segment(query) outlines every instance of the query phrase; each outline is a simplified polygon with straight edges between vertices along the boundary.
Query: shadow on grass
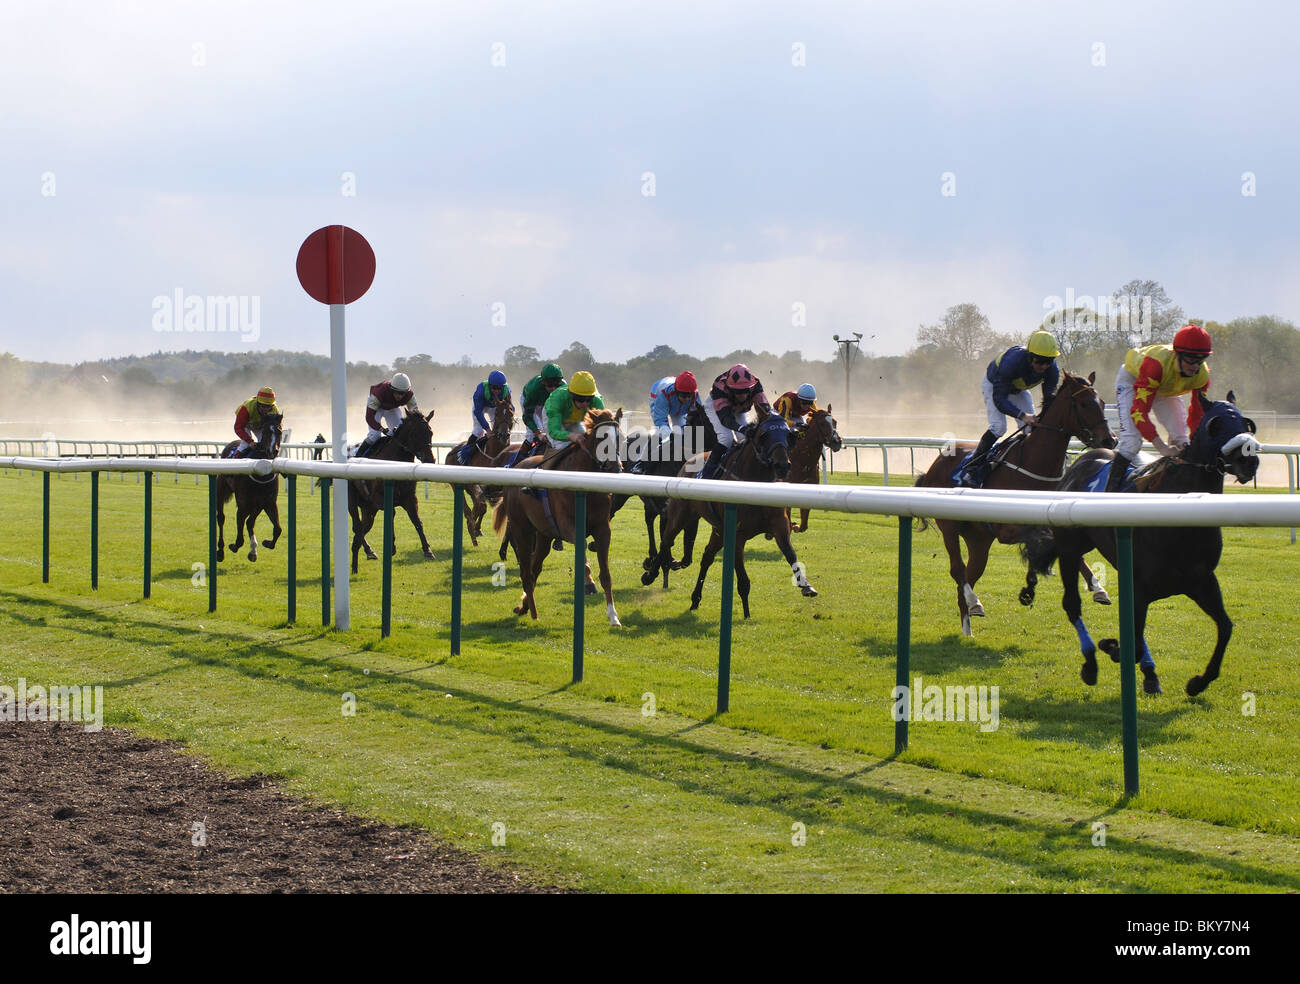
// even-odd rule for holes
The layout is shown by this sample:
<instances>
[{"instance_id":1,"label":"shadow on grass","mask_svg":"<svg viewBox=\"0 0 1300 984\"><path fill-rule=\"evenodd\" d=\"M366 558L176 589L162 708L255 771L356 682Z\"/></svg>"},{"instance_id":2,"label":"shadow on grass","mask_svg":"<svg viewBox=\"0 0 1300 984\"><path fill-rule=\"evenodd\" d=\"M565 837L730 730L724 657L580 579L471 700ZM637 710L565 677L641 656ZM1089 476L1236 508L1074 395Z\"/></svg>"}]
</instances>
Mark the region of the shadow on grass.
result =
<instances>
[{"instance_id":1,"label":"shadow on grass","mask_svg":"<svg viewBox=\"0 0 1300 984\"><path fill-rule=\"evenodd\" d=\"M200 654L175 641L178 627L142 617L148 609L137 608L114 620L83 606L0 589L8 607L22 604L50 618L79 619L90 627L77 630L89 636L106 635L109 628L130 625L135 640L195 666L215 666L257 682L290 687L307 697L335 703L343 686L365 699L368 708L401 717L458 741L468 733L623 772L736 807L789 811L872 839L889 838L1004 864L1013 858L1047 877L1084 880L1102 877L1091 865L1095 854L1088 839L1079 837L1078 822L1070 827L858 784L852 778L883 766L887 760L870 761L849 776L829 776L809 769L709 747L682 737L710 719L675 734L659 734L603 720L579 710L537 707L531 703L564 687L516 701L388 673L364 673L334 660L295 653L289 647L226 632L205 631L201 641L221 647L216 655ZM1145 890L1144 864L1201 865L1237 882L1300 890L1300 874L1283 873L1206 852L1112 839L1109 856L1128 857L1135 865L1131 874L1115 876L1108 884L1124 892ZM1032 842L1017 856L991 842L983 845L938 839L954 818L974 827L1014 831ZM886 809L884 824L846 817L846 805L856 802L866 811ZM304 675L327 664L337 676L327 686ZM454 706L440 703L449 691L462 700ZM562 743L548 728L566 728ZM24 620L33 625L41 615L27 615ZM433 714L432 706L449 713Z\"/></svg>"}]
</instances>

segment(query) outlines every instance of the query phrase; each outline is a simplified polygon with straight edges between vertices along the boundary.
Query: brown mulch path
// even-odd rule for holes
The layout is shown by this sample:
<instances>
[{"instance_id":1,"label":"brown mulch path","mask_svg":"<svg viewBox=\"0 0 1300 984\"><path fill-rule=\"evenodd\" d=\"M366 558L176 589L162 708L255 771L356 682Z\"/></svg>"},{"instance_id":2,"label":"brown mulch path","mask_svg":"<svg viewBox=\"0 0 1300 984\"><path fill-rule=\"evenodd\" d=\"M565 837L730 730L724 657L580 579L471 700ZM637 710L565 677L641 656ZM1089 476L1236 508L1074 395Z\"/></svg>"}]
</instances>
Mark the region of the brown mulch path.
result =
<instances>
[{"instance_id":1,"label":"brown mulch path","mask_svg":"<svg viewBox=\"0 0 1300 984\"><path fill-rule=\"evenodd\" d=\"M113 729L86 733L79 724L0 723L0 892L237 893L502 893L553 892L557 889L534 885L514 873L484 866L473 856L441 844L426 833L368 821L291 797L265 776L231 779L194 757L177 754L174 746ZM206 847L192 844L196 820L206 825Z\"/></svg>"}]
</instances>

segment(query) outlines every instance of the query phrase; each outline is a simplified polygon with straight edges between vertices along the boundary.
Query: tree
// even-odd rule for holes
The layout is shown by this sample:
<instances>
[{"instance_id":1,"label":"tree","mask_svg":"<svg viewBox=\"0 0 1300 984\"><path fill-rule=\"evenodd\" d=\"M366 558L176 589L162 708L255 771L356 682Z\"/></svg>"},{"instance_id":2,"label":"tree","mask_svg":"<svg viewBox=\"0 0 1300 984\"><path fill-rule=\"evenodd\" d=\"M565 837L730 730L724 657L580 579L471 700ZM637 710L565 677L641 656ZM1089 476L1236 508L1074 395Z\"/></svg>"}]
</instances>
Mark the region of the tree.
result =
<instances>
[{"instance_id":1,"label":"tree","mask_svg":"<svg viewBox=\"0 0 1300 984\"><path fill-rule=\"evenodd\" d=\"M933 325L919 327L917 338L919 347L933 345L940 351L965 363L978 362L994 345L996 338L988 319L975 304L965 303L949 307L941 321Z\"/></svg>"},{"instance_id":2,"label":"tree","mask_svg":"<svg viewBox=\"0 0 1300 984\"><path fill-rule=\"evenodd\" d=\"M680 354L671 347L665 344L660 344L645 354L645 358L651 360L673 360L679 358Z\"/></svg>"},{"instance_id":3,"label":"tree","mask_svg":"<svg viewBox=\"0 0 1300 984\"><path fill-rule=\"evenodd\" d=\"M1121 332L1130 346L1142 346L1172 341L1174 333L1184 322L1184 313L1182 308L1174 304L1163 287L1156 281L1134 279L1124 285L1112 295L1112 311L1117 305L1120 313L1111 319L1111 334Z\"/></svg>"},{"instance_id":4,"label":"tree","mask_svg":"<svg viewBox=\"0 0 1300 984\"><path fill-rule=\"evenodd\" d=\"M1052 333L1058 343L1062 358L1068 360L1071 355L1077 355L1103 348L1109 344L1105 316L1089 307L1076 307L1063 311L1052 311L1039 327Z\"/></svg>"},{"instance_id":5,"label":"tree","mask_svg":"<svg viewBox=\"0 0 1300 984\"><path fill-rule=\"evenodd\" d=\"M505 351L503 359L505 367L509 369L520 368L530 368L542 361L539 352L532 346L518 345L509 348Z\"/></svg>"},{"instance_id":6,"label":"tree","mask_svg":"<svg viewBox=\"0 0 1300 984\"><path fill-rule=\"evenodd\" d=\"M595 361L591 352L581 341L575 341L559 354L556 361L569 373L579 370L590 370Z\"/></svg>"}]
</instances>

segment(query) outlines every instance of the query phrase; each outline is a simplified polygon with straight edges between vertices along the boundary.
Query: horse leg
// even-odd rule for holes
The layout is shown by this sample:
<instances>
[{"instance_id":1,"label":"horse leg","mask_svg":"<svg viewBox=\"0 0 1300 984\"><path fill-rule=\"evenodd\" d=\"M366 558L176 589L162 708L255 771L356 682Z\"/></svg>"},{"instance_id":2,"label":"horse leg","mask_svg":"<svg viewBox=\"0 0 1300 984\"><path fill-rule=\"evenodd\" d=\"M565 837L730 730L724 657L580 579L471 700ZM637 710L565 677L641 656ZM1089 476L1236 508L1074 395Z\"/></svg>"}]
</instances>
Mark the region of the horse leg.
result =
<instances>
[{"instance_id":1,"label":"horse leg","mask_svg":"<svg viewBox=\"0 0 1300 984\"><path fill-rule=\"evenodd\" d=\"M1222 659L1232 634L1233 624L1224 607L1220 587L1216 575L1212 572L1186 593L1208 615L1215 621L1217 632L1216 645L1212 656L1204 672L1191 678L1186 685L1186 691L1189 696L1195 696L1205 690L1211 682L1218 678Z\"/></svg>"},{"instance_id":2,"label":"horse leg","mask_svg":"<svg viewBox=\"0 0 1300 984\"><path fill-rule=\"evenodd\" d=\"M969 615L973 617L983 617L985 612L981 602L973 589L986 567L992 541L986 537L967 532L962 537L967 547L967 562L965 566L965 579L963 585L963 592L966 598Z\"/></svg>"},{"instance_id":3,"label":"horse leg","mask_svg":"<svg viewBox=\"0 0 1300 984\"><path fill-rule=\"evenodd\" d=\"M657 553L656 541L654 529L656 520L660 519L660 528L662 534L662 525L661 514L653 508L649 499L642 499L643 505L643 515L648 537L648 553L643 565L643 570L649 570Z\"/></svg>"},{"instance_id":4,"label":"horse leg","mask_svg":"<svg viewBox=\"0 0 1300 984\"><path fill-rule=\"evenodd\" d=\"M666 587L667 576L671 563L671 547L682 526L684 510L690 507L681 500L672 500L665 511L665 520L660 532L660 542L657 554L647 559L643 564L644 572L641 578L641 583L646 586L653 584L661 569L664 573Z\"/></svg>"},{"instance_id":5,"label":"horse leg","mask_svg":"<svg viewBox=\"0 0 1300 984\"><path fill-rule=\"evenodd\" d=\"M807 531L808 527L808 521L810 510L805 508L800 508L800 521L798 526L792 526L792 532L799 533ZM791 514L787 509L787 518Z\"/></svg>"},{"instance_id":6,"label":"horse leg","mask_svg":"<svg viewBox=\"0 0 1300 984\"><path fill-rule=\"evenodd\" d=\"M533 547L530 560L528 580L524 586L524 595L522 599L520 608L516 610L516 614L522 614L526 610L534 621L538 618L535 600L535 588L544 564L545 560L552 548L552 539L545 535L539 535L534 528L533 533Z\"/></svg>"},{"instance_id":7,"label":"horse leg","mask_svg":"<svg viewBox=\"0 0 1300 984\"><path fill-rule=\"evenodd\" d=\"M790 539L790 527L783 514L779 510L776 514L780 521L774 524L769 522L769 528L778 547L792 570L794 584L801 589L802 593L805 597L816 597L817 593L807 578L804 566L797 558Z\"/></svg>"},{"instance_id":8,"label":"horse leg","mask_svg":"<svg viewBox=\"0 0 1300 984\"><path fill-rule=\"evenodd\" d=\"M261 510L260 505L254 505L248 509L246 524L249 542L248 561L255 562L257 558L257 547L258 543L255 532L255 521Z\"/></svg>"},{"instance_id":9,"label":"horse leg","mask_svg":"<svg viewBox=\"0 0 1300 984\"><path fill-rule=\"evenodd\" d=\"M278 497L274 497L262 508L269 520L273 525L273 531L271 539L262 541L262 545L268 549L274 549L276 544L282 532L278 511Z\"/></svg>"},{"instance_id":10,"label":"horse leg","mask_svg":"<svg viewBox=\"0 0 1300 984\"><path fill-rule=\"evenodd\" d=\"M747 620L750 616L749 599L751 581L744 564L744 542L737 543L734 568L737 590L742 606L743 618Z\"/></svg>"},{"instance_id":11,"label":"horse leg","mask_svg":"<svg viewBox=\"0 0 1300 984\"><path fill-rule=\"evenodd\" d=\"M225 516L224 503L220 494L218 495L217 510L218 534L218 546L216 554L217 561L220 562L224 560L225 551L224 534L224 522Z\"/></svg>"},{"instance_id":12,"label":"horse leg","mask_svg":"<svg viewBox=\"0 0 1300 984\"><path fill-rule=\"evenodd\" d=\"M462 492L463 508L467 531L471 540L471 545L476 547L478 543L478 537L479 531L476 527L474 516L474 512L476 505L471 493L467 489Z\"/></svg>"},{"instance_id":13,"label":"horse leg","mask_svg":"<svg viewBox=\"0 0 1300 984\"><path fill-rule=\"evenodd\" d=\"M246 507L240 504L238 497L236 497L236 527L237 533L236 540L230 544L229 548L232 553L236 553L242 548L244 540L244 527L247 520L247 512Z\"/></svg>"},{"instance_id":14,"label":"horse leg","mask_svg":"<svg viewBox=\"0 0 1300 984\"><path fill-rule=\"evenodd\" d=\"M718 530L714 529L702 554L697 582L691 596L691 602L690 610L695 611L700 603L707 572L717 553L721 549L723 541L722 535Z\"/></svg>"},{"instance_id":15,"label":"horse leg","mask_svg":"<svg viewBox=\"0 0 1300 984\"><path fill-rule=\"evenodd\" d=\"M1096 660L1096 646L1091 638L1081 617L1081 602L1078 587L1079 574L1084 567L1083 552L1075 546L1076 535L1059 529L1056 537L1059 551L1058 560L1063 592L1062 603L1067 619L1074 628L1079 639L1081 653L1085 659L1079 675L1086 685L1092 686L1096 684L1098 672Z\"/></svg>"},{"instance_id":16,"label":"horse leg","mask_svg":"<svg viewBox=\"0 0 1300 984\"><path fill-rule=\"evenodd\" d=\"M607 524L596 529L592 535L596 545L596 553L598 561L600 583L605 595L607 607L607 616L611 627L622 627L613 601L612 582L609 567L610 530Z\"/></svg>"},{"instance_id":17,"label":"horse leg","mask_svg":"<svg viewBox=\"0 0 1300 984\"><path fill-rule=\"evenodd\" d=\"M482 486L475 485L469 487L468 491L472 501L472 507L468 515L468 522L470 526L472 545L477 545L477 538L482 535L482 519L486 512L486 498Z\"/></svg>"},{"instance_id":18,"label":"horse leg","mask_svg":"<svg viewBox=\"0 0 1300 984\"><path fill-rule=\"evenodd\" d=\"M1138 649L1136 654L1138 667L1143 673L1143 692L1150 695L1158 695L1163 693L1154 662L1145 639L1145 625L1150 601L1143 596L1141 589L1135 585L1134 592L1134 631ZM1107 653L1113 662L1117 663L1121 662L1120 640L1113 638L1105 638L1098 643L1098 647Z\"/></svg>"},{"instance_id":19,"label":"horse leg","mask_svg":"<svg viewBox=\"0 0 1300 984\"><path fill-rule=\"evenodd\" d=\"M436 559L430 547L418 511L418 501L414 493L404 499L401 503L418 535L425 559Z\"/></svg>"},{"instance_id":20,"label":"horse leg","mask_svg":"<svg viewBox=\"0 0 1300 984\"><path fill-rule=\"evenodd\" d=\"M1108 605L1112 603L1109 595L1090 567L1081 559L1079 569L1085 581L1088 590L1092 593L1093 599L1096 603Z\"/></svg>"},{"instance_id":21,"label":"horse leg","mask_svg":"<svg viewBox=\"0 0 1300 984\"><path fill-rule=\"evenodd\" d=\"M965 590L965 566L962 559L961 542L955 526L947 523L939 523L950 564L950 575L955 582L962 634L968 637L972 636L970 617Z\"/></svg>"},{"instance_id":22,"label":"horse leg","mask_svg":"<svg viewBox=\"0 0 1300 984\"><path fill-rule=\"evenodd\" d=\"M692 511L686 515L682 529L683 533L683 556L671 565L673 570L688 568L692 564L694 546L697 537L700 520L700 516Z\"/></svg>"}]
</instances>

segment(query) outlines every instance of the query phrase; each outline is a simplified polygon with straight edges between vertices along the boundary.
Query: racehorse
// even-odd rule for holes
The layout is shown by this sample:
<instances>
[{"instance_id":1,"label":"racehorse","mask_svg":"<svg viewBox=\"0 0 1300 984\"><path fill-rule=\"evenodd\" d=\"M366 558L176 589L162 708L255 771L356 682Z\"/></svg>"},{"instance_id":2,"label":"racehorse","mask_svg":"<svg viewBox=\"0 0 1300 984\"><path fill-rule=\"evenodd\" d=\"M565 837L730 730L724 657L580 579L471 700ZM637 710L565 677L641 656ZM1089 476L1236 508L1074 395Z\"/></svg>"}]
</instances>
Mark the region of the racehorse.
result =
<instances>
[{"instance_id":1,"label":"racehorse","mask_svg":"<svg viewBox=\"0 0 1300 984\"><path fill-rule=\"evenodd\" d=\"M429 422L433 415L431 410L427 416L408 413L386 442L370 453L364 460L434 463L435 459L431 449L432 433ZM377 557L365 537L372 527L377 513L384 508L383 479L351 479L349 483L349 511L352 522L352 574L358 572L358 553L363 547L368 559L373 560ZM393 486L394 503L405 510L419 537L426 559L435 559L419 516L415 481L394 481Z\"/></svg>"},{"instance_id":2,"label":"racehorse","mask_svg":"<svg viewBox=\"0 0 1300 984\"><path fill-rule=\"evenodd\" d=\"M669 504L658 555L641 576L643 585L651 585L662 569L666 583L668 571L689 565L694 532L700 518L707 519L713 532L702 554L697 582L691 596L691 610L696 610L700 603L707 572L723 543L724 504L674 498ZM790 472L789 444L790 430L779 413L761 415L750 439L735 448L724 458L721 480L771 482L783 480ZM735 569L737 590L742 602L743 618L750 618L749 598L750 580L744 565L744 546L754 536L771 535L793 571L795 583L806 597L814 597L817 593L810 584L791 544L789 519L784 508L739 505L737 510ZM676 536L685 529L685 557L680 562L672 562L671 548ZM681 475L695 474L704 462L703 456L697 456L682 469Z\"/></svg>"},{"instance_id":3,"label":"racehorse","mask_svg":"<svg viewBox=\"0 0 1300 984\"><path fill-rule=\"evenodd\" d=\"M510 402L496 408L492 429L476 450L469 463L473 467L502 467L509 458L504 453L511 447L510 436L514 423L514 406ZM489 498L484 486L476 484L466 487L465 491L472 503L464 511L467 530L470 536L472 545L477 546L478 538L482 534L481 521L486 512ZM444 464L459 464L458 456L466 441L448 451L444 458Z\"/></svg>"},{"instance_id":4,"label":"racehorse","mask_svg":"<svg viewBox=\"0 0 1300 984\"><path fill-rule=\"evenodd\" d=\"M1223 549L1220 527L1138 527L1133 534L1133 584L1134 624L1146 694L1163 692L1143 634L1149 605L1154 601L1183 593L1192 600L1216 623L1217 637L1213 654L1203 673L1188 680L1185 693L1195 697L1217 678L1233 625L1225 610L1215 570ZM1230 391L1225 402L1213 402L1197 391L1204 415L1190 444L1176 458L1162 458L1133 474L1139 492L1147 493L1222 493L1226 471L1243 484L1254 478L1259 462L1254 422L1237 411ZM1117 566L1115 529L1100 526L1035 530L1023 548L1032 574L1045 574L1059 557L1063 586L1062 608L1078 635L1084 660L1080 677L1090 686L1097 682L1096 649L1081 618L1081 608L1074 570L1085 554L1096 548L1113 566ZM1074 492L1103 488L1112 457L1109 451L1091 451L1081 456L1069 469L1059 490ZM1119 641L1110 637L1097 644L1115 661L1119 661ZM1026 605L1033 600L1033 578L1021 594Z\"/></svg>"},{"instance_id":5,"label":"racehorse","mask_svg":"<svg viewBox=\"0 0 1300 984\"><path fill-rule=\"evenodd\" d=\"M1039 421L994 449L995 456L1002 451L984 487L994 489L1051 491L1063 477L1069 439L1074 436L1089 448L1113 448L1115 443L1105 419L1103 405L1092 386L1096 373L1085 379L1065 371L1055 399L1041 412ZM972 636L970 617L986 614L974 588L985 569L993 540L1008 544L1020 543L1026 528L1019 525L920 519L919 530L924 530L932 521L941 532L950 563L950 573L956 585L962 635ZM954 488L951 475L973 445L960 442L953 453L944 452L916 482L917 487ZM1109 599L1086 566L1081 569L1096 600L1109 605ZM966 543L968 560L963 564L960 540Z\"/></svg>"},{"instance_id":6,"label":"racehorse","mask_svg":"<svg viewBox=\"0 0 1300 984\"><path fill-rule=\"evenodd\" d=\"M523 592L520 602L513 610L516 615L528 613L533 620L538 618L534 594L536 583L554 539L575 542L575 492L560 490L535 490L509 486L493 512L493 528L499 536L504 529L519 565ZM534 455L519 467L538 467L567 472L620 472L622 467L618 455L622 408L616 413L606 410L589 410L584 419L584 433L567 447L550 453L544 458ZM605 596L609 625L621 626L614 604L609 565L611 495L589 492L586 496L586 532L593 542L599 565L599 577ZM588 564L586 570L586 594L596 593Z\"/></svg>"},{"instance_id":7,"label":"racehorse","mask_svg":"<svg viewBox=\"0 0 1300 984\"><path fill-rule=\"evenodd\" d=\"M686 415L680 441L668 440L658 445L654 456L647 459L640 474L648 476L669 477L678 475L687 460L699 452L710 453L718 443L716 434L705 413L702 404L696 403ZM647 570L653 565L658 552L654 530L657 519L662 538L669 499L640 495L648 540L648 553L642 567ZM625 494L614 495L612 511L616 513L631 496Z\"/></svg>"},{"instance_id":8,"label":"racehorse","mask_svg":"<svg viewBox=\"0 0 1300 984\"><path fill-rule=\"evenodd\" d=\"M261 541L264 548L273 549L282 531L278 514L279 474L273 474L267 477L252 475L220 475L217 484L217 514L219 537L216 557L218 561L224 560L225 549L224 536L225 503L234 495L236 506L236 539L230 546L231 553L237 552L243 547L245 527L249 538L248 561L255 562L257 558L257 541L253 526L258 515L265 512L272 524L272 539ZM255 459L273 459L278 456L282 437L282 415L268 414L263 417L263 424L256 443L249 447L244 457ZM220 457L228 458L239 442L229 442Z\"/></svg>"},{"instance_id":9,"label":"racehorse","mask_svg":"<svg viewBox=\"0 0 1300 984\"><path fill-rule=\"evenodd\" d=\"M819 484L821 459L824 447L836 453L842 449L842 440L837 430L836 422L832 416L832 409L829 404L825 409L817 409L809 415L807 426L796 432L796 439L790 453L790 472L785 481L800 484ZM808 528L809 508L800 508L800 523L792 528L791 533L805 532ZM790 518L790 509L785 512Z\"/></svg>"}]
</instances>

